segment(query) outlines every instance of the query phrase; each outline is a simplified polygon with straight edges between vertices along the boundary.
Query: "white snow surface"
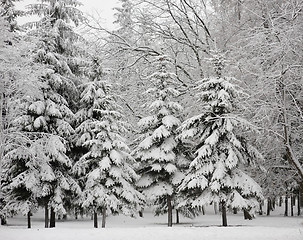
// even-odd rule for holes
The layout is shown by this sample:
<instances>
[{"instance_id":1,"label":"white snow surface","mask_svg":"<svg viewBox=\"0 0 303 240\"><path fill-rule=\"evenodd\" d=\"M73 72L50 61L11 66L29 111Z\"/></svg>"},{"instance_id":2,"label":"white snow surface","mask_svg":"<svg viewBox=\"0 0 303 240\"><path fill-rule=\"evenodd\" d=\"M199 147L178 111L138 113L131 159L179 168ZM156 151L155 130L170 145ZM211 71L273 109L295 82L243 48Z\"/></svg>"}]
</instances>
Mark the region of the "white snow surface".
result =
<instances>
[{"instance_id":1,"label":"white snow surface","mask_svg":"<svg viewBox=\"0 0 303 240\"><path fill-rule=\"evenodd\" d=\"M282 215L283 209L282 207L270 216L257 216L257 218L252 220L244 220L242 212L235 215L228 213L228 227L221 227L221 215L214 215L211 206L206 209L206 214L193 219L188 219L180 216L180 224L175 225L171 228L166 227L167 215L154 217L152 212L148 209L144 211L144 218L138 216L135 218L126 217L122 215L116 216L108 216L105 230L101 228L93 229L93 222L88 216L81 219L75 220L71 217L66 221L61 220L56 222L56 228L48 229L44 229L43 215L42 211L35 214L32 218L32 228L27 230L26 221L26 217L18 216L8 220L8 226L0 226L0 240L55 240L95 240L99 239L114 240L155 240L182 240L186 239L191 240L199 240L203 239L216 240L286 240L284 239L297 240L303 240L303 217L285 217ZM101 217L99 217L99 228L101 224ZM173 219L175 222L175 215Z\"/></svg>"}]
</instances>

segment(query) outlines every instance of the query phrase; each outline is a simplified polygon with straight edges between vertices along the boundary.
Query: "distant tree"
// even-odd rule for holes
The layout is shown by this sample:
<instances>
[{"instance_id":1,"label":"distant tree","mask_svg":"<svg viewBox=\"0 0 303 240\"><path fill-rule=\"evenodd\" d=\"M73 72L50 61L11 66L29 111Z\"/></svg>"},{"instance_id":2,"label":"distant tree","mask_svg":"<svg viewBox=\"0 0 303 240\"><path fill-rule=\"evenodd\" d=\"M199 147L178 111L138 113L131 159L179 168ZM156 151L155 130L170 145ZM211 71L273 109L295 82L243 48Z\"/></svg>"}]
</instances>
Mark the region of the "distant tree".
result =
<instances>
[{"instance_id":1,"label":"distant tree","mask_svg":"<svg viewBox=\"0 0 303 240\"><path fill-rule=\"evenodd\" d=\"M223 226L227 226L226 212L228 207L248 210L259 206L257 201L263 198L261 189L259 185L241 169L242 165L253 163L256 158L263 158L258 152L238 131L239 127L249 127L249 123L235 114L236 108L236 99L240 92L233 83L233 78L222 76L222 72L224 65L224 56L215 53L211 59L216 75L215 77L206 78L199 82L198 89L200 91L197 97L203 104L200 114L185 121L180 128L182 132L180 135L180 140L192 139L195 144L193 147L195 157L190 164L189 169L179 188L180 191L188 195L179 205L184 206L188 205L193 208L199 207L215 202L220 202L222 209L222 218Z\"/></svg>"},{"instance_id":2,"label":"distant tree","mask_svg":"<svg viewBox=\"0 0 303 240\"><path fill-rule=\"evenodd\" d=\"M76 129L77 139L76 145L84 148L87 150L79 160L75 164L73 168L74 171L79 177L84 186L82 197L80 201L83 208L94 211L94 227L98 228L97 219L97 215L100 210L102 213L102 227L105 228L106 213L108 209L113 213L122 213L128 215L133 216L138 209L143 203L144 198L135 188L135 181L139 178L133 169L136 163L130 154L130 150L123 136L127 130L127 126L123 119L121 112L122 108L118 105L114 96L111 92L110 85L102 80L102 70L95 61L95 67L91 79L93 80L79 86L82 90L80 103L81 107L77 114L78 126Z\"/></svg>"},{"instance_id":3,"label":"distant tree","mask_svg":"<svg viewBox=\"0 0 303 240\"><path fill-rule=\"evenodd\" d=\"M149 109L152 115L142 118L138 123L140 130L140 135L136 141L137 146L134 151L135 158L139 160L139 172L141 177L137 185L144 193L149 203L157 206L156 213L168 212L168 226L172 227L172 214L174 198L176 197L176 186L181 182L183 175L179 165L183 159L177 149L178 143L176 139L177 133L176 129L181 125L180 117L181 105L172 100L180 93L174 88L175 82L175 75L169 71L171 64L171 59L166 55L162 54L154 58L153 62L154 72L148 78L154 86L146 91L153 95L154 101L149 105Z\"/></svg>"}]
</instances>

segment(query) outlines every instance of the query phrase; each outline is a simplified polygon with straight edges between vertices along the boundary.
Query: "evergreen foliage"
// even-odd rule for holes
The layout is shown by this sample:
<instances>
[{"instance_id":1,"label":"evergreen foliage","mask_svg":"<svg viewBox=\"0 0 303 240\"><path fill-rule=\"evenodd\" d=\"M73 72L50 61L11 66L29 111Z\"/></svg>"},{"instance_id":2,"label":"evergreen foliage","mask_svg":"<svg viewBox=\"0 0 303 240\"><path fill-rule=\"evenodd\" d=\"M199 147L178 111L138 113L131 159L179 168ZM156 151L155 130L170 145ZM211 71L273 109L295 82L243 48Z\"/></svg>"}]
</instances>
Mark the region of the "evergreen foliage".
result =
<instances>
[{"instance_id":1,"label":"evergreen foliage","mask_svg":"<svg viewBox=\"0 0 303 240\"><path fill-rule=\"evenodd\" d=\"M104 214L107 209L114 213L122 213L128 215L134 216L136 211L143 202L143 196L135 189L134 185L138 177L133 168L137 164L130 154L130 150L126 143L126 139L121 136L127 132L127 126L123 119L121 112L121 108L117 103L115 98L111 92L111 86L102 80L102 71L96 59L91 77L93 81L79 85L82 90L80 103L81 107L77 114L77 118L79 121L78 127L76 128L77 140L76 146L82 147L87 150L75 164L73 168L75 173L82 178L80 179L84 186L81 202L83 208L94 211L96 213L101 210Z\"/></svg>"},{"instance_id":2,"label":"evergreen foliage","mask_svg":"<svg viewBox=\"0 0 303 240\"><path fill-rule=\"evenodd\" d=\"M262 192L259 185L240 168L244 165L251 163L258 158L262 158L256 149L250 145L244 137L239 135L238 127L249 127L248 122L233 114L236 110L235 99L240 93L233 81L234 79L228 77L222 76L222 70L224 66L224 57L218 54L214 54L211 60L214 66L216 77L206 78L199 82L198 91L199 89L198 99L203 102L202 113L187 120L182 124L181 129L180 139L183 140L191 139L194 143L193 150L195 154L193 161L191 162L187 173L179 188L180 191L185 193L187 196L179 206L189 206L193 208L197 208L215 202L219 202L224 207L236 208L249 210L258 206L258 200L262 200Z\"/></svg>"},{"instance_id":3,"label":"evergreen foliage","mask_svg":"<svg viewBox=\"0 0 303 240\"><path fill-rule=\"evenodd\" d=\"M178 152L177 148L178 144L176 139L177 129L181 123L179 116L182 109L181 105L173 101L173 97L177 96L179 92L173 87L175 79L175 74L168 72L171 65L171 61L168 56L162 54L156 57L153 63L155 72L148 77L154 86L146 91L152 94L155 100L150 104L149 109L152 115L142 118L138 123L140 130L140 137L136 140L138 145L134 151L134 156L140 161L139 172L141 177L137 184L146 196L150 204L157 204L156 213L168 212L170 216L173 206L170 206L176 195L176 187L184 177L180 169L180 165L184 160ZM167 223L171 226L171 222Z\"/></svg>"},{"instance_id":4,"label":"evergreen foliage","mask_svg":"<svg viewBox=\"0 0 303 240\"><path fill-rule=\"evenodd\" d=\"M21 179L26 179L32 173L31 170L36 171L29 166L35 165L31 161L36 161L32 158L34 149L37 149L37 145L34 146L33 138L21 130L21 127L16 125L16 119L25 114L24 102L39 95L39 84L36 83L38 77L44 69L38 64L35 64L31 61L30 52L33 48L32 39L25 39L21 37L16 33L11 31L9 23L4 18L0 18L0 73L1 77L0 82L0 176L1 180L0 197L1 204L0 209L0 215L4 216L10 213L15 214L20 212L25 213L24 210L36 207L35 188L34 190L35 183L24 183Z\"/></svg>"},{"instance_id":5,"label":"evergreen foliage","mask_svg":"<svg viewBox=\"0 0 303 240\"><path fill-rule=\"evenodd\" d=\"M36 180L40 185L41 190L38 198L39 204L49 207L58 215L63 215L67 213L67 208L71 208L71 200L76 195L81 193L80 188L77 183L73 178L71 173L72 161L68 155L70 145L71 137L74 132L72 125L74 119L73 108L75 108L77 99L77 91L76 86L78 79L82 58L75 58L80 55L75 43L79 40L79 36L74 32L72 24L77 25L83 19L80 11L74 7L79 6L77 1L42 1L42 4L29 4L29 13L41 16L41 19L35 23L28 24L28 26L35 26L35 28L31 33L32 37L38 38L37 49L34 56L34 61L40 64L46 68L43 76L38 79L36 83L38 86L38 96L30 97L21 102L24 111L15 122L19 131L31 133L31 140L39 141L41 154L40 161L43 161L42 168ZM15 177L22 172L35 169L23 168ZM26 155L24 161L29 160Z\"/></svg>"}]
</instances>

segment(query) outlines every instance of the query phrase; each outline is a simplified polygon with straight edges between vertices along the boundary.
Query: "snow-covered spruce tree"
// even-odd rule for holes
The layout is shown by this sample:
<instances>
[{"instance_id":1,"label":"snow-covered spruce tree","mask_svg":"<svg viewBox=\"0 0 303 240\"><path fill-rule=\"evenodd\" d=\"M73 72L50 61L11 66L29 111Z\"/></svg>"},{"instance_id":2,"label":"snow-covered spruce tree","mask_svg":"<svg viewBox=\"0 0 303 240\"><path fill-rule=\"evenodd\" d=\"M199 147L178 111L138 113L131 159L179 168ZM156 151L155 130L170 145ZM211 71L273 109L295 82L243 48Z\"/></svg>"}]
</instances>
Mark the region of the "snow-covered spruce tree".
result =
<instances>
[{"instance_id":1,"label":"snow-covered spruce tree","mask_svg":"<svg viewBox=\"0 0 303 240\"><path fill-rule=\"evenodd\" d=\"M45 206L46 213L45 226L48 227L48 207L51 207L51 219L52 217L51 227L54 227L54 213L61 215L66 214L66 201L75 195L80 193L80 188L72 176L71 172L72 162L67 155L67 144L66 139L70 138L74 131L70 124L70 122L74 115L67 106L67 102L46 83L38 81L34 83L39 86L36 93L21 99L19 106L22 110L17 118L13 121L13 126L16 130L29 138L27 146L19 146L9 149L5 156L6 164L6 169L10 166L15 166L9 173L9 178L13 180L7 186L8 192L14 192L16 187L22 186L25 187L31 199L36 201L41 205ZM31 185L23 182L30 177L32 182L40 183ZM8 211L12 204L7 200ZM20 201L24 201L24 198L19 198ZM12 196L7 198L13 200ZM39 175L35 173L38 170ZM39 192L37 189L39 184ZM34 149L31 145L35 146Z\"/></svg>"},{"instance_id":2,"label":"snow-covered spruce tree","mask_svg":"<svg viewBox=\"0 0 303 240\"><path fill-rule=\"evenodd\" d=\"M43 154L39 154L41 150L41 146L39 141L35 141L24 135L20 135L12 144L8 145L3 160L3 169L1 189L2 188L4 207L3 205L2 211L5 215L12 216L20 213L27 216L28 228L31 228L31 216L38 208L38 199L42 195L41 172L45 170L44 168L45 164Z\"/></svg>"},{"instance_id":3,"label":"snow-covered spruce tree","mask_svg":"<svg viewBox=\"0 0 303 240\"><path fill-rule=\"evenodd\" d=\"M77 44L81 38L75 33L74 29L83 19L82 12L76 8L81 4L75 0L45 0L38 3L28 5L28 14L36 14L42 17L38 22L26 24L35 28L30 33L39 38L38 47L35 56L36 61L45 65L48 69L43 79L46 85L43 91L44 97L31 105L29 110L34 117L29 131L33 130L45 133L50 134L49 144L55 144L49 149L55 152L49 152L49 161L54 172L61 176L56 176L56 181L52 182L53 186L44 199L44 203L46 207L46 223L48 214L48 206L51 206L51 227L55 226L55 211L58 214L65 214L67 205L70 206L73 195L69 194L64 195L64 189L60 190L60 177L70 177L68 182L75 186L69 189L78 191L78 188L72 180L69 169L71 168L72 162L68 155L69 144L71 140L70 136L74 132L71 124L74 119L73 111L77 108L78 93L76 85L79 83L83 74L81 68L83 61Z\"/></svg>"},{"instance_id":4,"label":"snow-covered spruce tree","mask_svg":"<svg viewBox=\"0 0 303 240\"><path fill-rule=\"evenodd\" d=\"M35 35L39 40L35 56L37 62L47 65L53 72L49 71L48 78L48 84L66 100L72 110L76 109L77 101L77 89L76 85L80 83L84 74L82 70L86 63L83 57L83 51L80 47L84 40L80 35L75 32L74 28L80 24L84 19L82 12L76 8L82 4L76 0L64 0L60 1L56 0L44 0L39 3L31 4L26 7L30 10L26 13L41 16L40 20L36 22L30 22L24 26L33 27L33 29L30 34Z\"/></svg>"},{"instance_id":5,"label":"snow-covered spruce tree","mask_svg":"<svg viewBox=\"0 0 303 240\"><path fill-rule=\"evenodd\" d=\"M150 104L149 109L152 115L142 118L138 123L140 130L140 135L136 142L137 145L134 151L134 156L139 162L139 172L141 176L140 180L137 182L137 186L142 190L150 204L157 205L156 213L168 212L168 226L172 227L172 216L173 202L176 195L176 186L181 182L183 175L179 168L178 162L181 158L177 150L178 141L176 141L177 129L181 123L179 115L182 108L179 103L172 101L179 93L173 86L175 82L175 75L168 70L171 65L170 57L163 54L156 57L153 63L155 68L154 73L148 76L154 87L147 90L148 93L152 94L155 100Z\"/></svg>"},{"instance_id":6,"label":"snow-covered spruce tree","mask_svg":"<svg viewBox=\"0 0 303 240\"><path fill-rule=\"evenodd\" d=\"M127 126L123 119L121 112L121 108L117 103L115 98L111 93L111 86L102 80L102 72L100 66L96 63L94 65L99 68L93 70L92 81L79 85L82 90L80 102L81 106L77 116L80 125L76 128L77 140L77 145L83 147L88 150L75 164L73 168L75 173L79 176L84 184L83 194L81 199L82 207L94 212L94 227L98 227L97 215L101 210L102 214L102 227L105 227L106 213L108 209L113 213L121 213L133 216L140 206L142 206L144 198L142 194L135 189L135 183L138 177L133 168L137 164L130 154L130 150L126 143L122 135L127 131Z\"/></svg>"},{"instance_id":7,"label":"snow-covered spruce tree","mask_svg":"<svg viewBox=\"0 0 303 240\"><path fill-rule=\"evenodd\" d=\"M27 174L32 163L25 164L27 161L32 160L29 156L33 156L33 138L30 134L23 132L16 122L18 117L22 116L26 111L23 104L24 102L34 98L39 94L39 84L36 82L38 78L45 69L38 64L33 63L30 53L34 46L31 39L24 38L16 33L11 31L9 22L3 18L0 18L0 73L1 77L0 82L0 176L1 180L0 193L0 209L1 223L5 223L4 217L9 213L18 213L22 212L27 215L23 207L27 202L32 201L32 206L34 206L36 200L34 194L35 190L34 188L35 184L23 183L29 188L25 191L33 195L23 196L21 191L11 191L14 187L16 190L16 177L20 174ZM15 196L8 196L11 192ZM23 155L24 159L20 160ZM20 193L19 197L16 196Z\"/></svg>"},{"instance_id":8,"label":"snow-covered spruce tree","mask_svg":"<svg viewBox=\"0 0 303 240\"><path fill-rule=\"evenodd\" d=\"M250 145L246 139L240 135L240 127L249 127L249 123L243 119L234 114L236 107L236 99L240 92L235 84L233 78L222 76L222 72L224 65L224 57L216 52L211 59L215 72L216 76L204 79L198 83L198 98L202 103L201 114L193 117L185 121L180 128L182 132L179 137L182 141L190 139L195 143L193 149L195 157L191 163L185 177L180 186L179 190L187 195L183 202L178 205L183 206L189 206L193 208L201 207L206 204L217 202L221 203L223 226L227 226L227 221L226 212L228 207L248 210L259 206L258 201L263 198L260 186L240 168L244 165L251 163L258 158L263 158L254 147Z\"/></svg>"}]
</instances>

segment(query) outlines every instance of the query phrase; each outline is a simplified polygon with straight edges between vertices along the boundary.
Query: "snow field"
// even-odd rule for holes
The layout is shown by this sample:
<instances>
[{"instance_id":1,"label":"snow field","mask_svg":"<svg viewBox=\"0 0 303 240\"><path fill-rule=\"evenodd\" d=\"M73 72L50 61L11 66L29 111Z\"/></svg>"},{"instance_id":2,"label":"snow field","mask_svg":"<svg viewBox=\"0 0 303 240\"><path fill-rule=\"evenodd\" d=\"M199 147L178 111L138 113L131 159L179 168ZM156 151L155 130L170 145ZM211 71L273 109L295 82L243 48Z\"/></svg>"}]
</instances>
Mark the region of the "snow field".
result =
<instances>
[{"instance_id":1,"label":"snow field","mask_svg":"<svg viewBox=\"0 0 303 240\"><path fill-rule=\"evenodd\" d=\"M180 224L175 225L171 228L166 227L167 217L166 215L155 217L151 211L144 211L144 218L130 218L122 215L116 216L109 216L107 219L107 224L105 229L94 229L92 220L88 216L82 219L74 220L71 216L67 221L59 220L56 224L56 228L50 229L44 229L43 212L36 213L32 218L32 229L27 229L26 221L26 217L22 216L17 216L8 220L8 226L0 226L0 240L7 240L95 240L99 239L114 240L199 240L244 240L287 240L303 240L303 217L285 217L281 215L283 208L279 208L270 216L257 216L257 218L251 221L243 219L243 214L239 213L236 215L229 213L228 218L229 227L221 227L221 216L212 214L209 208L206 215L192 219L188 219L180 216ZM99 227L101 223L101 219L99 219Z\"/></svg>"}]
</instances>

